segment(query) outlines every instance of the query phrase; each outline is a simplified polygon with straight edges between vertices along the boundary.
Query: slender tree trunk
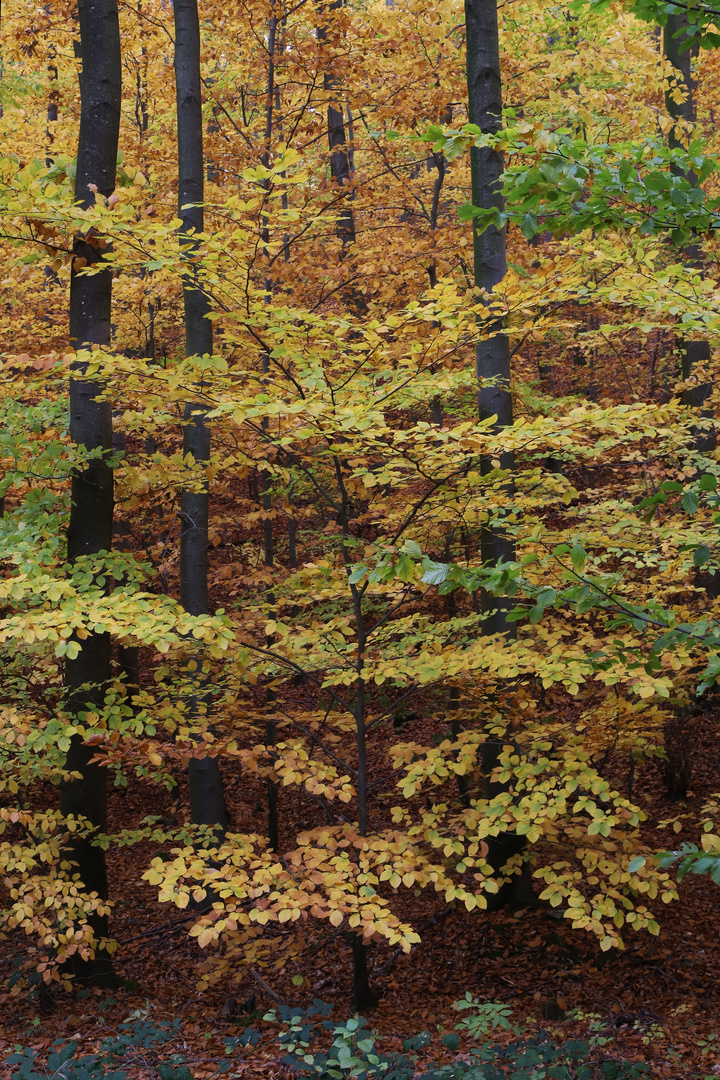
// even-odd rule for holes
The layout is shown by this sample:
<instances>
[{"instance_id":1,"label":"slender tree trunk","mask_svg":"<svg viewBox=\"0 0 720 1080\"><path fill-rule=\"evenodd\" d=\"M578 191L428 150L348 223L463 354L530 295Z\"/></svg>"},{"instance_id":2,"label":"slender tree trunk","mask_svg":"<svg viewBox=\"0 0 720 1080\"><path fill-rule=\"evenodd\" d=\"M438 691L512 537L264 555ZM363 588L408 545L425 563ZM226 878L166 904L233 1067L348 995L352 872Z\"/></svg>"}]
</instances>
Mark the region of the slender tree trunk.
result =
<instances>
[{"instance_id":1,"label":"slender tree trunk","mask_svg":"<svg viewBox=\"0 0 720 1080\"><path fill-rule=\"evenodd\" d=\"M435 255L437 236L437 228L441 193L447 170L447 160L442 152L434 152L427 159L428 170L435 169L437 173L434 183L430 215L430 229L432 244L432 255L428 268L428 272L431 288L435 288L437 284L437 264ZM431 400L431 421L441 428L443 421L443 404L439 396ZM448 106L442 121L449 124L452 120L452 107Z\"/></svg>"},{"instance_id":2,"label":"slender tree trunk","mask_svg":"<svg viewBox=\"0 0 720 1080\"><path fill-rule=\"evenodd\" d=\"M469 120L485 133L496 133L502 125L502 90L500 66L497 0L466 0L467 70ZM510 385L509 340L498 323L496 331L478 342L476 349L476 368L478 380L494 380L490 385L480 385L478 392L479 416L481 420L496 416L496 430L513 424L513 412ZM475 285L490 294L506 274L506 230L490 227L481 233L474 227L473 244ZM477 207L503 209L504 203L501 191L501 178L504 168L503 155L490 148L473 147L470 152L471 164L472 202ZM501 559L514 560L514 543L502 530L488 527L482 530L481 549L483 562L495 564ZM509 637L515 637L515 624L507 622L506 615L511 605L502 598L483 596L483 608L488 614L484 624L488 633L502 633ZM501 457L501 468L512 469L514 462L511 453ZM486 474L493 470L492 462L485 460L481 470Z\"/></svg>"},{"instance_id":3,"label":"slender tree trunk","mask_svg":"<svg viewBox=\"0 0 720 1080\"><path fill-rule=\"evenodd\" d=\"M49 79L48 100L46 118L46 151L45 162L47 169L53 165L53 159L54 129L52 125L58 120L59 94L58 83L58 71L56 55L56 51L53 45L50 50L50 57L47 70ZM45 276L47 283L58 284L58 275L51 265L45 265ZM44 318L50 318L47 314Z\"/></svg>"},{"instance_id":4,"label":"slender tree trunk","mask_svg":"<svg viewBox=\"0 0 720 1080\"><path fill-rule=\"evenodd\" d=\"M341 257L345 257L346 249L356 241L355 216L350 200L354 168L352 148L347 140L342 102L338 100L327 104L327 123L331 176L337 185L348 188L348 193L343 200L338 214L336 232L342 243ZM358 768L358 828L361 835L366 836L368 805L365 714L365 683L362 672L363 665L364 633L360 593L354 584L352 590L358 639L358 666L356 716L356 737ZM352 1007L358 1011L376 1008L378 1001L377 993L370 986L367 962L367 947L359 936L352 935L353 973ZM359 313L365 305L354 289L349 289L347 296L348 305ZM335 73L326 70L324 74L324 89L331 92L339 88ZM343 490L342 523L344 542L348 534L347 505ZM324 6L329 13L341 10L346 0L332 0ZM317 32L319 42L328 41L328 27L320 26ZM349 564L349 555L343 542L346 565ZM336 462L337 476L341 479L341 465Z\"/></svg>"},{"instance_id":5,"label":"slender tree trunk","mask_svg":"<svg viewBox=\"0 0 720 1080\"><path fill-rule=\"evenodd\" d=\"M199 285L193 259L198 247L194 237L203 231L204 166L200 64L200 30L197 0L175 0L174 5L178 146L178 210L184 247L189 266L183 285L186 347L186 357L201 356L213 352L212 325L207 316L210 309L208 299ZM205 485L201 491L183 490L181 499L180 601L185 610L194 615L208 614L208 549L209 493ZM227 826L227 816L218 758L192 758L189 768L191 815L195 823ZM206 422L206 409L202 403L187 402L184 412L183 456L197 463L208 462L210 455L210 429ZM191 701L191 710L196 717L210 707L210 695L201 688L202 657L197 656L189 662L196 665L197 690Z\"/></svg>"},{"instance_id":6,"label":"slender tree trunk","mask_svg":"<svg viewBox=\"0 0 720 1080\"><path fill-rule=\"evenodd\" d=\"M297 520L293 511L293 505L291 501L291 496L289 496L288 539L288 559L290 570L298 569L297 546Z\"/></svg>"},{"instance_id":7,"label":"slender tree trunk","mask_svg":"<svg viewBox=\"0 0 720 1080\"><path fill-rule=\"evenodd\" d=\"M675 13L668 15L663 31L663 53L673 66L676 82L685 92L684 100L677 102L673 95L673 88L667 87L665 94L665 103L668 114L676 123L695 124L696 114L694 95L695 85L692 76L692 64L693 48L688 42L687 30L689 23L687 13L679 9ZM689 381L697 364L710 360L709 341L678 338L680 357L680 374L683 381ZM684 389L681 396L682 403L700 410L713 389L710 383L697 383ZM687 148L688 137L673 126L668 135L669 148ZM695 268L702 265L702 251L700 245L694 244L684 248L684 255ZM697 186L697 178L692 171L683 173L691 184ZM699 443L703 444L707 441L700 438Z\"/></svg>"},{"instance_id":8,"label":"slender tree trunk","mask_svg":"<svg viewBox=\"0 0 720 1080\"><path fill-rule=\"evenodd\" d=\"M118 645L117 650L117 668L119 677L125 688L126 698L126 703L131 704L133 697L139 693L139 650L138 646ZM119 551L132 551L132 534L127 522L115 519L113 527L113 547ZM113 448L116 453L125 454L127 449L127 438L125 433L113 431Z\"/></svg>"},{"instance_id":9,"label":"slender tree trunk","mask_svg":"<svg viewBox=\"0 0 720 1080\"><path fill-rule=\"evenodd\" d=\"M485 133L496 133L502 126L502 88L500 66L497 0L465 0L467 51L468 119ZM490 385L480 385L478 393L479 416L481 420L496 416L496 430L513 424L513 411L510 390L510 367L509 340L498 323L496 331L479 342L476 349L476 368L478 380L494 380ZM475 285L490 294L507 273L505 229L490 227L481 233L474 227L473 244ZM501 191L501 178L504 168L503 155L491 148L473 147L470 152L473 206L503 210L504 203ZM481 546L483 562L495 564L502 558L507 561L514 559L514 543L500 530L487 528L482 531ZM490 613L484 624L488 633L503 633L509 637L515 637L515 624L507 622L506 615L510 605L500 598L483 596L483 608ZM514 463L511 453L501 458L501 468L511 469ZM494 469L490 461L483 461L483 472L488 473Z\"/></svg>"},{"instance_id":10,"label":"slender tree trunk","mask_svg":"<svg viewBox=\"0 0 720 1080\"><path fill-rule=\"evenodd\" d=\"M54 46L48 66L49 86L47 112L46 139L46 167L52 167L52 149L54 141L53 127L49 126L58 120L59 93L58 84L58 70Z\"/></svg>"},{"instance_id":11,"label":"slender tree trunk","mask_svg":"<svg viewBox=\"0 0 720 1080\"><path fill-rule=\"evenodd\" d=\"M349 200L351 196L350 186L354 175L354 169L352 149L347 140L343 108L340 99L327 104L327 126L330 155L331 177L340 187L348 187L348 194L342 202L338 215L336 228L337 236L342 240L343 252L347 245L355 242L356 237L354 212ZM340 89L336 76L330 71L324 71L324 89L329 92ZM331 13L344 8L345 0L332 0L324 7ZM319 42L328 41L328 27L320 26L317 32Z\"/></svg>"},{"instance_id":12,"label":"slender tree trunk","mask_svg":"<svg viewBox=\"0 0 720 1080\"><path fill-rule=\"evenodd\" d=\"M350 584L357 640L356 651L356 698L355 710L357 766L358 831L361 836L366 836L368 831L368 785L366 735L366 685L364 675L365 656L367 643L362 601L363 591L354 584ZM352 1008L360 1012L377 1007L378 995L370 985L367 961L367 946L358 934L350 934L353 959L353 985L351 1001ZM348 495L343 481L341 461L335 458L335 470L341 494L340 522L342 529L342 552L345 569L348 575L352 570L351 551L349 544Z\"/></svg>"},{"instance_id":13,"label":"slender tree trunk","mask_svg":"<svg viewBox=\"0 0 720 1080\"><path fill-rule=\"evenodd\" d=\"M268 26L268 64L266 94L266 120L261 164L268 170L271 162L275 108L279 101L279 95L275 85L276 53L279 21L272 3ZM260 483L262 494L262 510L267 515L263 520L263 550L265 567L271 569L274 565L274 552L272 512L272 488L270 472L261 470ZM267 798L267 825L269 849L276 852L279 848L278 786L269 776L266 784ZM266 720L265 735L265 744L269 749L276 744L276 724L273 718ZM268 215L266 210L263 219L262 239L264 256L269 260L270 233ZM266 275L265 282L265 302L268 306L272 300L272 280ZM268 352L263 352L261 361L263 378L269 374L270 358ZM267 689L265 703L269 710L273 710L275 698L274 691ZM274 595L271 586L265 594L269 604L274 604ZM270 179L265 179L264 186L269 200L272 186ZM269 426L267 417L262 417L262 432L268 432ZM274 644L274 637L268 637L267 645L270 649Z\"/></svg>"},{"instance_id":14,"label":"slender tree trunk","mask_svg":"<svg viewBox=\"0 0 720 1080\"><path fill-rule=\"evenodd\" d=\"M81 81L81 114L74 198L85 208L92 206L95 196L91 184L101 195L110 196L115 186L121 99L121 47L116 0L78 0L78 14L83 65ZM107 459L112 452L112 418L110 401L97 401L104 389L99 382L85 378L86 365L76 361L71 367L70 394L70 432L73 443L103 453L72 474L71 507L68 534L68 561L72 562L111 549L113 525L113 474ZM109 268L89 277L78 273L81 265L92 265L102 260L100 249L76 238L71 272L69 326L71 343L76 349L111 346L112 277ZM66 707L71 715L79 718L87 709L102 709L111 673L111 643L109 635L93 633L83 640L78 658L65 661ZM81 815L89 819L99 832L106 828L106 769L89 763L96 752L74 734L66 762L66 770L79 773L81 778L61 782L60 807L62 815ZM87 891L108 899L105 853L86 840L74 841L69 854ZM99 949L93 962L73 961L72 968L76 976L97 984L114 981L110 956ZM90 921L97 940L107 937L107 917L94 915Z\"/></svg>"},{"instance_id":15,"label":"slender tree trunk","mask_svg":"<svg viewBox=\"0 0 720 1080\"><path fill-rule=\"evenodd\" d=\"M148 53L144 42L141 47L141 58L137 68L136 83L135 118L141 146L144 146L144 140L148 130L149 124L148 79ZM142 2L138 0L137 7L138 16L142 16Z\"/></svg>"},{"instance_id":16,"label":"slender tree trunk","mask_svg":"<svg viewBox=\"0 0 720 1080\"><path fill-rule=\"evenodd\" d=\"M502 126L502 86L500 66L497 0L465 0L469 120L485 133L496 133ZM478 393L479 416L481 420L496 416L495 430L513 425L513 412L510 385L509 341L499 322L476 347L476 367L478 380L493 380L492 385L480 385ZM480 233L474 228L473 240L475 285L490 294L506 274L506 230L491 227ZM472 203L477 207L503 209L501 182L504 164L502 155L491 148L471 148ZM514 542L500 529L486 527L481 532L482 562L494 565L501 559L508 561L515 559ZM516 626L506 618L511 602L483 594L483 609L488 615L484 623L487 633L502 633L508 638L515 638ZM489 839L488 863L499 870L511 856L524 848L526 842L512 833L504 833ZM533 896L529 878L523 874L501 890L490 906L498 907L505 903L525 903ZM504 743L488 738L483 752L483 772L489 777L498 762ZM502 469L514 468L513 454L504 454L501 459ZM502 790L503 786L488 783L486 792L488 799ZM482 470L486 475L493 470L491 461L483 461Z\"/></svg>"}]
</instances>

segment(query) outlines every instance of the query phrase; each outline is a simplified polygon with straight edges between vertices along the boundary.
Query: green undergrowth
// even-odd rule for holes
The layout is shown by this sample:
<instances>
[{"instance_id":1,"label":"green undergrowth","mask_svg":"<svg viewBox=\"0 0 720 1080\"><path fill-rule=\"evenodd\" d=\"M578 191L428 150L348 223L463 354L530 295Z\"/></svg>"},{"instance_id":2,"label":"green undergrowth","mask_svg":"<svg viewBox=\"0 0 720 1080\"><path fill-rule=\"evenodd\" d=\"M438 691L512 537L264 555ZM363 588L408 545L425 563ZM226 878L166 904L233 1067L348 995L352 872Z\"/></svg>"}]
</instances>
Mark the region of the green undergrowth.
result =
<instances>
[{"instance_id":1,"label":"green undergrowth","mask_svg":"<svg viewBox=\"0 0 720 1080\"><path fill-rule=\"evenodd\" d=\"M446 1033L423 1031L405 1038L400 1049L392 1048L361 1015L338 1022L330 1017L333 1007L317 999L309 1008L282 1006L263 1015L257 1027L254 1020L223 1040L225 1056L216 1061L215 1077L232 1076L242 1061L245 1075L253 1075L252 1064L257 1063L258 1075L266 1075L268 1066L290 1070L298 1077L315 1077L321 1080L631 1080L651 1075L647 1064L613 1057L611 1040L594 1037L562 1039L554 1033L512 1023L510 1008L498 1002L480 1003L467 994L455 1007L461 1015L454 1028ZM181 1021L155 1021L136 1013L109 1035L90 1053L80 1053L76 1041L57 1041L44 1059L33 1049L19 1045L3 1063L11 1080L130 1080L139 1074L166 1080L194 1080L192 1055L173 1052L181 1037ZM203 1063L203 1076L207 1077L207 1060Z\"/></svg>"}]
</instances>

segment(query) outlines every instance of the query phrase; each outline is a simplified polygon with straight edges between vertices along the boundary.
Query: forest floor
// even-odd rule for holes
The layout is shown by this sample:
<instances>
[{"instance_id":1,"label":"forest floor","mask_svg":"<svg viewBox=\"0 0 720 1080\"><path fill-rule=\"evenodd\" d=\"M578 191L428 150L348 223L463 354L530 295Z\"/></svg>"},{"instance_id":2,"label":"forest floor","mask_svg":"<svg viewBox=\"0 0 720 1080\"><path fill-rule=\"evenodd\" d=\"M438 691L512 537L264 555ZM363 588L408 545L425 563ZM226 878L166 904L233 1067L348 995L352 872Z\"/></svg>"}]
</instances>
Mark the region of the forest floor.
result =
<instances>
[{"instance_id":1,"label":"forest floor","mask_svg":"<svg viewBox=\"0 0 720 1080\"><path fill-rule=\"evenodd\" d=\"M715 1049L720 1000L720 890L709 879L687 877L680 887L680 899L659 910L660 936L629 935L626 950L601 953L594 938L571 929L561 913L548 908L491 914L443 909L442 896L418 899L414 925L440 914L422 933L422 942L408 955L395 955L389 947L372 946L370 961L381 1003L369 1020L393 1045L409 1035L454 1026L453 1003L468 992L481 1001L501 1001L512 1008L514 1021L550 1027L561 1039L586 1034L591 1027L608 1039L614 1056L648 1062L651 1076L663 1079L720 1075L720 1045ZM212 1077L225 1055L223 1040L242 1029L242 1007L263 1009L276 1004L246 969L228 967L220 983L202 992L197 989L200 967L210 959L187 935L188 922L177 909L158 903L156 889L138 880L154 852L139 845L114 851L109 864L111 891L116 900L112 930L120 944L116 964L125 984L122 990L59 994L54 1003L40 1003L10 989L1 995L0 1062L19 1045L35 1047L41 1058L56 1039L74 1039L86 1054L128 1017L182 1021L173 1043L185 1054L194 1078ZM277 971L270 962L260 976L275 995L293 1004L308 1005L315 997L334 1004L337 1019L347 1018L352 956L343 935L322 926L301 955ZM692 791L682 804L668 802L655 766L647 765L637 773L634 797L646 810L651 832L661 820L686 812L698 818L704 801L714 792L717 766L713 727L708 716L700 722ZM172 815L179 809L168 791L149 798L147 788L133 782L110 793L111 829L151 813ZM283 1070L259 1053L233 1065L229 1075L280 1076ZM16 960L26 957L27 940L17 933L4 940L0 974L9 977ZM666 829L653 842L672 847L674 833ZM138 1066L137 1077L158 1076L148 1063ZM229 777L229 802L238 793ZM305 978L302 987L292 984L299 972ZM247 807L250 793L243 787L243 806Z\"/></svg>"}]
</instances>

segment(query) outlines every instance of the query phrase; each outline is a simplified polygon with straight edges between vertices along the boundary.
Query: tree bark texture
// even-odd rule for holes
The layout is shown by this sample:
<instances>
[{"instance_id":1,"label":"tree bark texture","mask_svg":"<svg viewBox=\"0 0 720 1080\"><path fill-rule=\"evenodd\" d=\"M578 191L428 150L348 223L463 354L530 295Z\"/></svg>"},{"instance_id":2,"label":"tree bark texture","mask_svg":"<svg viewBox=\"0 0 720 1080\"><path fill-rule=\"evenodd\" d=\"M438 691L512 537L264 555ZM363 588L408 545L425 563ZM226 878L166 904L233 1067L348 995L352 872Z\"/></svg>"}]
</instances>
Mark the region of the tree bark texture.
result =
<instances>
[{"instance_id":1,"label":"tree bark texture","mask_svg":"<svg viewBox=\"0 0 720 1080\"><path fill-rule=\"evenodd\" d=\"M497 7L497 0L466 0L468 112L470 122L478 126L483 133L496 133L502 126L502 98ZM513 423L512 402L509 391L510 369L508 337L504 334L498 333L479 343L476 352L478 379L497 379L493 386L481 388L479 392L479 410L481 419L497 414L499 427ZM472 195L472 205L485 209L503 209L504 203L501 191L501 179L504 168L503 155L491 148L472 147L470 152ZM491 227L480 233L475 228L473 240L475 285L489 293L504 277L507 269L505 230Z\"/></svg>"},{"instance_id":2,"label":"tree bark texture","mask_svg":"<svg viewBox=\"0 0 720 1080\"><path fill-rule=\"evenodd\" d=\"M110 196L115 186L121 99L121 47L116 0L78 0L78 15L83 66L81 80L81 114L75 188L75 199L86 209L94 204L93 184L102 195ZM83 377L86 369L77 361L70 371L70 432L73 443L102 453L72 475L70 520L68 531L68 561L111 549L113 526L113 473L107 459L112 451L112 418L110 402L97 400L103 389L100 383ZM92 276L83 276L79 269L102 260L102 250L77 237L71 274L69 325L71 343L76 349L111 346L112 278L110 268ZM108 634L92 634L82 641L78 658L65 661L66 706L72 716L103 706L105 691L111 675L111 642ZM106 770L89 762L95 752L75 735L68 753L66 769L80 773L82 778L61 783L60 808L63 815L83 815L100 831L106 828ZM104 852L87 841L74 841L69 854L86 889L106 899L108 894ZM76 976L99 984L113 980L110 956L99 952L93 962L72 964ZM90 921L97 939L107 936L107 918L95 916Z\"/></svg>"},{"instance_id":3,"label":"tree bark texture","mask_svg":"<svg viewBox=\"0 0 720 1080\"><path fill-rule=\"evenodd\" d=\"M497 0L465 0L467 56L468 112L470 122L478 126L483 133L495 134L502 127L502 91ZM510 359L509 340L498 321L497 331L478 343L476 350L476 368L478 380L494 380L490 386L479 386L478 399L480 421L496 415L495 430L513 425L513 410L510 389ZM480 208L501 210L505 207L500 184L505 163L501 154L489 147L472 147L471 152L472 204ZM475 285L489 293L502 281L507 269L505 229L490 227L480 234L474 226L473 244ZM510 639L516 636L516 625L505 618L512 605L507 599L483 594L484 628L488 634L501 633ZM501 529L486 527L481 532L482 562L494 565L501 559L511 561L515 556L514 542ZM508 831L489 841L488 862L498 871L511 856L524 850L525 840ZM502 888L493 906L528 903L528 879L525 873ZM483 770L490 777L502 750L502 743L488 738L483 755ZM504 454L501 459L502 469L514 468L513 454ZM486 794L489 798L504 788L488 783ZM493 470L491 461L483 461L482 470L485 475Z\"/></svg>"},{"instance_id":4,"label":"tree bark texture","mask_svg":"<svg viewBox=\"0 0 720 1080\"><path fill-rule=\"evenodd\" d=\"M208 298L199 286L193 259L198 247L195 238L205 229L203 208L205 167L203 147L202 100L200 65L200 26L197 0L174 0L175 51L174 58L177 106L178 172L178 213L181 220L181 239L189 264L183 285L186 357L213 353L212 322L206 317L210 309ZM185 610L196 616L208 613L208 550L209 494L205 485L201 491L183 490L181 498L180 601ZM220 767L217 757L195 758L190 762L188 776L192 820L196 823L226 826L227 818ZM210 461L210 430L206 422L204 404L187 402L184 412L183 454L198 463ZM202 657L196 656L189 661L196 666L196 688L188 705L196 717L210 707L210 696L201 686Z\"/></svg>"},{"instance_id":5,"label":"tree bark texture","mask_svg":"<svg viewBox=\"0 0 720 1080\"><path fill-rule=\"evenodd\" d=\"M175 68L177 103L178 171L178 209L183 237L191 237L203 232L204 169L200 61L200 32L197 0L176 0L174 7L175 37ZM181 535L180 599L184 608L192 615L206 614L208 610L207 563L208 539L208 492L186 490L182 492ZM183 286L186 347L186 357L212 353L212 323L205 317L209 311L208 299L198 286L192 260L198 244L191 239L182 239L190 265ZM186 403L183 454L190 454L196 462L208 461L210 452L210 432L204 420L205 411L202 404Z\"/></svg>"},{"instance_id":6,"label":"tree bark texture","mask_svg":"<svg viewBox=\"0 0 720 1080\"><path fill-rule=\"evenodd\" d=\"M467 52L468 113L470 122L478 126L483 133L496 133L502 126L502 89L500 65L497 0L465 0ZM490 385L480 385L478 392L479 420L497 416L496 428L513 425L513 410L510 389L510 355L508 338L497 324L498 331L478 342L476 349L476 369L478 381L493 380ZM475 286L489 293L501 282L507 270L505 229L490 227L480 233L474 225L473 242ZM472 204L480 208L501 210L505 207L500 184L504 166L503 155L488 147L473 147L470 152L471 164ZM497 528L484 528L481 537L482 562L496 564L501 558L510 562L515 556L513 541ZM483 608L487 616L484 623L487 633L501 633L515 637L515 624L507 622L506 615L510 605L501 598L483 595ZM514 462L511 453L501 457L501 468L512 469ZM490 461L483 461L482 470L486 474L494 469Z\"/></svg>"}]
</instances>

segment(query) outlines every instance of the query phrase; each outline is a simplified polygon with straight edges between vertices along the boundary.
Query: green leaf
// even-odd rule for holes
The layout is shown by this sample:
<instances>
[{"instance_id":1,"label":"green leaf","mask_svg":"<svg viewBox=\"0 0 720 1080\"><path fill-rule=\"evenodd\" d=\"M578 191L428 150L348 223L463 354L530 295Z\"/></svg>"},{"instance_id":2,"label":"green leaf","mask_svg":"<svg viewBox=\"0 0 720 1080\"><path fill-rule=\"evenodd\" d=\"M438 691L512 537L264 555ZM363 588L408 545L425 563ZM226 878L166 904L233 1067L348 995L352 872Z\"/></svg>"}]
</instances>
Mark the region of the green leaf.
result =
<instances>
[{"instance_id":1,"label":"green leaf","mask_svg":"<svg viewBox=\"0 0 720 1080\"><path fill-rule=\"evenodd\" d=\"M449 568L449 564L439 563L427 559L423 564L423 571L422 582L431 585L439 585L447 579Z\"/></svg>"},{"instance_id":2,"label":"green leaf","mask_svg":"<svg viewBox=\"0 0 720 1080\"><path fill-rule=\"evenodd\" d=\"M681 503L682 508L691 516L693 516L697 512L699 504L698 498L695 492L691 490L687 490L682 498Z\"/></svg>"},{"instance_id":3,"label":"green leaf","mask_svg":"<svg viewBox=\"0 0 720 1080\"><path fill-rule=\"evenodd\" d=\"M398 578L405 583L409 583L415 580L416 565L408 555L401 554L397 562L396 571Z\"/></svg>"},{"instance_id":4,"label":"green leaf","mask_svg":"<svg viewBox=\"0 0 720 1080\"><path fill-rule=\"evenodd\" d=\"M695 567L699 567L708 562L711 556L710 548L706 545L703 545L694 551L693 556L693 562Z\"/></svg>"},{"instance_id":5,"label":"green leaf","mask_svg":"<svg viewBox=\"0 0 720 1080\"><path fill-rule=\"evenodd\" d=\"M409 539L403 546L402 551L414 559L422 559L422 552L418 542Z\"/></svg>"},{"instance_id":6,"label":"green leaf","mask_svg":"<svg viewBox=\"0 0 720 1080\"><path fill-rule=\"evenodd\" d=\"M587 555L581 543L576 543L571 550L570 555L572 564L574 568L578 573L582 573L584 571Z\"/></svg>"}]
</instances>

